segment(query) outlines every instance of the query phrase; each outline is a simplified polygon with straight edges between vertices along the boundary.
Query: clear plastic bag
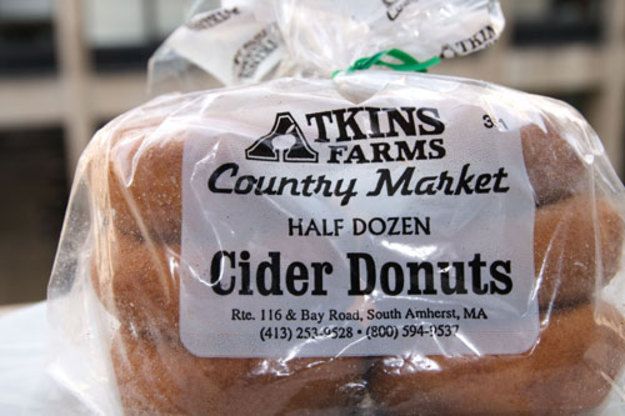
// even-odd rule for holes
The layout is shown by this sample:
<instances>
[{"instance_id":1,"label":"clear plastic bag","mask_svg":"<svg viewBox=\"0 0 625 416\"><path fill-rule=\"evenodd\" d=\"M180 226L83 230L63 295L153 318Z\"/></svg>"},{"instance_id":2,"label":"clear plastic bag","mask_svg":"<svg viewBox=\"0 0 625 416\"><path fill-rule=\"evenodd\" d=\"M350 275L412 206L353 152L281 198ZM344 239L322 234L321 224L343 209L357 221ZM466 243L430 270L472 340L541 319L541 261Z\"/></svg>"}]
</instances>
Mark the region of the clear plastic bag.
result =
<instances>
[{"instance_id":1,"label":"clear plastic bag","mask_svg":"<svg viewBox=\"0 0 625 416\"><path fill-rule=\"evenodd\" d=\"M54 335L53 375L99 414L272 415L328 414L477 415L625 414L620 374L625 360L622 272L624 189L606 158L599 138L578 112L562 102L471 80L411 73L366 71L326 79L284 78L249 86L162 96L117 118L96 134L80 161L49 292L49 313Z\"/></svg>"},{"instance_id":2,"label":"clear plastic bag","mask_svg":"<svg viewBox=\"0 0 625 416\"><path fill-rule=\"evenodd\" d=\"M471 54L489 46L495 42L504 28L504 19L498 2L493 0L452 0L442 3L437 0L408 1L404 0L350 0L342 2L310 0L299 1L263 0L224 0L220 9L208 10L204 1L198 2L192 17L169 37L150 61L150 90L155 93L195 90L214 86L216 80L226 85L253 83L281 76L316 75L327 77L337 69L347 68L356 59L394 48L401 49L421 60L439 56L444 59Z\"/></svg>"}]
</instances>

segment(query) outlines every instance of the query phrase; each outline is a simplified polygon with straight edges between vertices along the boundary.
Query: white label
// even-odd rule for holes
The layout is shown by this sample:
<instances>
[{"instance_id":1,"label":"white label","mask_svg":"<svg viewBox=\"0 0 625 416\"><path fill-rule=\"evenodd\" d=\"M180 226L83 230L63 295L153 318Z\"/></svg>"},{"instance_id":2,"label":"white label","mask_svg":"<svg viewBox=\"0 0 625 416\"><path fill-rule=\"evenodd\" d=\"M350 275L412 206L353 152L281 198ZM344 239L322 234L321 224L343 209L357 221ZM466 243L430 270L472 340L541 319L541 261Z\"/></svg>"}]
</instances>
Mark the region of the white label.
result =
<instances>
[{"instance_id":1,"label":"white label","mask_svg":"<svg viewBox=\"0 0 625 416\"><path fill-rule=\"evenodd\" d=\"M538 333L538 306L531 290L534 282L533 251L534 198L524 165L518 127L523 124L513 114L491 103L488 114L480 106L432 95L412 99L379 93L357 107L337 99L261 95L242 94L236 115L225 112L208 119L192 132L184 150L181 305L180 326L182 342L193 354L204 357L303 357L417 354L423 355L514 354L526 351L535 343Z\"/></svg>"}]
</instances>

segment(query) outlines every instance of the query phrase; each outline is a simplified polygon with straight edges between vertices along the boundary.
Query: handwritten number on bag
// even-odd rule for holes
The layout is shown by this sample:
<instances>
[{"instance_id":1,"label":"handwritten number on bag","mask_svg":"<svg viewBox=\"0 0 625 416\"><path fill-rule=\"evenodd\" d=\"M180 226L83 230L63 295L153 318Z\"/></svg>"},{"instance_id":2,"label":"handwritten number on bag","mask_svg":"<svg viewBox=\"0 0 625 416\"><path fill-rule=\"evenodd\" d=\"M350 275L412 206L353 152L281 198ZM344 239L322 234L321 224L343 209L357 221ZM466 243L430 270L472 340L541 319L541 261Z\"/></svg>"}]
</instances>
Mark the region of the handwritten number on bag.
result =
<instances>
[{"instance_id":1,"label":"handwritten number on bag","mask_svg":"<svg viewBox=\"0 0 625 416\"><path fill-rule=\"evenodd\" d=\"M489 129L491 129L496 126L499 126L505 130L507 131L508 127L507 125L503 119L498 119L495 123L493 120L490 115L485 114L482 118L484 122L484 126Z\"/></svg>"}]
</instances>

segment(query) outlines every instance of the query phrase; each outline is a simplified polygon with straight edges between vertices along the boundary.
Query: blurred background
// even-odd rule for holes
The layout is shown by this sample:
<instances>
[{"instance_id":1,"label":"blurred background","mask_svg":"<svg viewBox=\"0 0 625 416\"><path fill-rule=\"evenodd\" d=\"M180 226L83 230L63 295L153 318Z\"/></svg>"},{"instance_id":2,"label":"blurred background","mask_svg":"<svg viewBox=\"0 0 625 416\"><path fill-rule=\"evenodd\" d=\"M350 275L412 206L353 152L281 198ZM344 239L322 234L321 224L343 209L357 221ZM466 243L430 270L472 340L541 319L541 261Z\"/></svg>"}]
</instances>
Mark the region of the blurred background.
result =
<instances>
[{"instance_id":1,"label":"blurred background","mask_svg":"<svg viewBox=\"0 0 625 416\"><path fill-rule=\"evenodd\" d=\"M193 0L0 0L0 186L5 195L0 206L0 305L23 303L44 299L77 158L94 131L116 115L146 100L146 63L156 47L184 18ZM501 0L508 23L503 38L490 50L465 58L446 62L432 71L487 80L523 90L554 96L573 104L588 118L602 138L609 155L619 174L624 174L625 58L625 0Z\"/></svg>"}]
</instances>

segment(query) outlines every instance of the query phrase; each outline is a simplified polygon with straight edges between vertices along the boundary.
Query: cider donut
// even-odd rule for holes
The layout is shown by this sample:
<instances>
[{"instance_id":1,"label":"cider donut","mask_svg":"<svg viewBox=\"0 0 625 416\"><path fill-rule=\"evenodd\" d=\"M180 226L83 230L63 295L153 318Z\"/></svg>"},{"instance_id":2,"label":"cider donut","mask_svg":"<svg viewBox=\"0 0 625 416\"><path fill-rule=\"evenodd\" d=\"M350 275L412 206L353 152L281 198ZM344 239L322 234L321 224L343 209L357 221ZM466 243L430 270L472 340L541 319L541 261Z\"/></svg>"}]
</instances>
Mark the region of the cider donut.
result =
<instances>
[{"instance_id":1,"label":"cider donut","mask_svg":"<svg viewBox=\"0 0 625 416\"><path fill-rule=\"evenodd\" d=\"M521 128L521 141L527 173L535 195L536 205L541 206L560 200L565 197L578 193L588 185L589 175L586 167L581 158L572 147L562 136L560 130L553 121L543 118L545 127L533 124Z\"/></svg>"},{"instance_id":2,"label":"cider donut","mask_svg":"<svg viewBox=\"0 0 625 416\"><path fill-rule=\"evenodd\" d=\"M182 181L182 153L184 144L181 136L168 139L166 143L145 146L143 141L138 137L128 143L127 153L123 157L127 158L123 163L129 166L137 162L137 168L127 182L122 175L111 166L108 172L108 194L114 223L119 230L140 239L150 238L173 243L180 241L182 207L181 203ZM122 154L115 152L119 163ZM138 154L139 161L130 160ZM147 171L143 166L149 166Z\"/></svg>"},{"instance_id":3,"label":"cider donut","mask_svg":"<svg viewBox=\"0 0 625 416\"><path fill-rule=\"evenodd\" d=\"M598 287L607 283L617 272L623 240L623 223L614 207L605 198L596 201L583 197L575 197L536 210L534 243L536 283L535 287L541 311L550 307L559 308L590 300ZM178 244L166 245L140 241L120 233L111 233L97 242L92 270L92 284L103 303L122 323L142 329L159 328L169 328L177 332L178 327L180 248ZM319 251L319 247L310 247L309 251L315 250ZM276 244L287 244L290 242L276 242Z\"/></svg>"},{"instance_id":4,"label":"cider donut","mask_svg":"<svg viewBox=\"0 0 625 416\"><path fill-rule=\"evenodd\" d=\"M99 243L96 248L91 270L91 280L96 293L101 302L109 312L119 319L122 326L153 332L167 329L175 333L179 333L178 326L180 282L180 246L151 245L122 234L117 234L115 239Z\"/></svg>"},{"instance_id":5,"label":"cider donut","mask_svg":"<svg viewBox=\"0 0 625 416\"><path fill-rule=\"evenodd\" d=\"M624 317L618 312L609 307L595 319L593 305L586 304L573 308L559 310L544 318L538 342L526 354L472 357L418 356L379 359L373 366L369 381L372 398L390 415L452 415L456 416L473 415L486 416L490 415L541 416L582 414L599 406L611 389L609 380L613 380L625 362L622 330Z\"/></svg>"},{"instance_id":6,"label":"cider donut","mask_svg":"<svg viewBox=\"0 0 625 416\"><path fill-rule=\"evenodd\" d=\"M609 282L616 273L619 265L623 242L624 224L615 207L606 199L593 199L583 196L576 196L557 203L541 207L536 210L534 234L534 268L536 276L536 287L540 308L545 309L550 306L558 308L589 300L595 292Z\"/></svg>"},{"instance_id":7,"label":"cider donut","mask_svg":"<svg viewBox=\"0 0 625 416\"><path fill-rule=\"evenodd\" d=\"M211 359L195 357L180 344L177 338L156 338L123 330L114 339L111 349L112 362L124 410L127 415L237 415L244 416L303 415L348 415L355 411L365 392L365 360L358 358L305 358L286 360L256 359Z\"/></svg>"},{"instance_id":8,"label":"cider donut","mask_svg":"<svg viewBox=\"0 0 625 416\"><path fill-rule=\"evenodd\" d=\"M165 129L155 136L156 132L172 113L189 104L190 99L178 98L179 102L171 100L162 105L153 105L135 110L127 120L123 118L103 132L103 146L92 158L91 175L94 191L102 195L99 208L121 231L139 238L153 238L168 242L176 242L180 240L182 210L181 205L182 163L185 140L190 140L179 127L168 133ZM562 135L555 123L543 118L545 127L541 127L537 124L529 124L520 129L521 144L529 179L535 193L536 204L540 206L554 202L583 190L588 180L587 169L581 158ZM146 120L138 124L137 113Z\"/></svg>"},{"instance_id":9,"label":"cider donut","mask_svg":"<svg viewBox=\"0 0 625 416\"><path fill-rule=\"evenodd\" d=\"M94 138L92 145L87 149L87 176L93 190L94 205L104 220L104 224L114 223L120 231L141 239L147 235L156 236L152 228L152 224L161 223L161 228L167 229L167 224L179 224L180 206L180 173L176 174L181 168L181 160L177 159L182 150L181 142L179 152L176 148L176 139L169 136L164 140L158 134L168 134L166 120L178 112L193 111L190 107L202 93L173 94L159 97L118 117L98 132ZM145 172L143 168L144 163L157 170L153 172ZM138 173L139 183L135 184L135 169ZM167 234L173 234L175 229L170 229ZM157 158L153 159L149 156L155 153ZM154 178L154 188L149 178ZM162 151L156 150L162 146ZM168 177L171 172L174 176Z\"/></svg>"}]
</instances>

